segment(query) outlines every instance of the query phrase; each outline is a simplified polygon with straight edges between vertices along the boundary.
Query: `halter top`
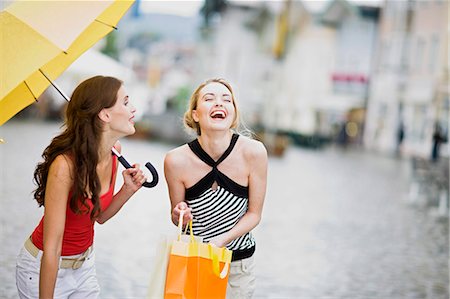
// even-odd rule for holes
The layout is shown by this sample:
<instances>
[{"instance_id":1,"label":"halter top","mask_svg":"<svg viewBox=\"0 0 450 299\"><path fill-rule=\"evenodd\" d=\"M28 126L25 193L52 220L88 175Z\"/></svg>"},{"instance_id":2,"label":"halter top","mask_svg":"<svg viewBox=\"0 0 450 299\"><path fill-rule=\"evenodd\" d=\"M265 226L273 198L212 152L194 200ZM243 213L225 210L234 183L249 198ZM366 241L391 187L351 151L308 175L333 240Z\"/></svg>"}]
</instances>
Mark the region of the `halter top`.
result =
<instances>
[{"instance_id":1,"label":"halter top","mask_svg":"<svg viewBox=\"0 0 450 299\"><path fill-rule=\"evenodd\" d=\"M193 220L193 231L196 236L202 237L204 242L208 242L213 238L226 232L232 229L248 210L248 186L243 186L235 182L223 173L217 168L219 164L225 160L231 153L239 137L238 133L233 135L229 146L219 159L215 161L203 150L197 138L188 144L190 148L198 158L208 165L212 167L211 171L191 187L186 189L185 196L185 201L192 210ZM255 240L249 231L226 245L228 249L233 250L233 261L243 259L252 256L255 250ZM211 189L214 182L218 183L217 189Z\"/></svg>"}]
</instances>

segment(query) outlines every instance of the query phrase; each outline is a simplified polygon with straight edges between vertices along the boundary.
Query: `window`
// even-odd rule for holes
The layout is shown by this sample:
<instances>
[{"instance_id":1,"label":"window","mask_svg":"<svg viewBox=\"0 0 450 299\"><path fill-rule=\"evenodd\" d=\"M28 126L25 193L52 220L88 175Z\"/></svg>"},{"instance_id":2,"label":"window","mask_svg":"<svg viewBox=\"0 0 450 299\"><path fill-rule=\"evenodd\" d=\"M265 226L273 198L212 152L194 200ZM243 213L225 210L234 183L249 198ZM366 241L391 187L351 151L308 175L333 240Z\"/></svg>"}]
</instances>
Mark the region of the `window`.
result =
<instances>
[{"instance_id":1,"label":"window","mask_svg":"<svg viewBox=\"0 0 450 299\"><path fill-rule=\"evenodd\" d=\"M391 50L391 47L389 41L384 41L382 45L381 58L382 63L382 67L385 71L389 66Z\"/></svg>"},{"instance_id":2,"label":"window","mask_svg":"<svg viewBox=\"0 0 450 299\"><path fill-rule=\"evenodd\" d=\"M416 51L415 50L416 55L412 58L415 60L415 67L417 71L420 71L422 69L423 63L425 46L425 42L423 38L421 37L420 36L417 40Z\"/></svg>"},{"instance_id":3,"label":"window","mask_svg":"<svg viewBox=\"0 0 450 299\"><path fill-rule=\"evenodd\" d=\"M439 59L439 39L437 35L435 33L431 38L429 56L429 70L432 74L435 70Z\"/></svg>"}]
</instances>

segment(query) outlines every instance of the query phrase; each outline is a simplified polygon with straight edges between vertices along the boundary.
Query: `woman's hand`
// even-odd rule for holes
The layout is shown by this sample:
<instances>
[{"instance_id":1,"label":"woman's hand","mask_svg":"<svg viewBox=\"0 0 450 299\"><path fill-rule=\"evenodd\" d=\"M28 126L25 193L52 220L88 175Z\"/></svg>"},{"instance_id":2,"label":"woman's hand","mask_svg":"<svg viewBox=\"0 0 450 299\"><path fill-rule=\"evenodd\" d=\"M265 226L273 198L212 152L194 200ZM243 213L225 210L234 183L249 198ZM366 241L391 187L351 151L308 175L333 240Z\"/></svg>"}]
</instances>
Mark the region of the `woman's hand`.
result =
<instances>
[{"instance_id":1,"label":"woman's hand","mask_svg":"<svg viewBox=\"0 0 450 299\"><path fill-rule=\"evenodd\" d=\"M185 201L178 203L174 208L172 212L172 219L176 219L177 223L175 224L179 225L178 224L180 213L183 209L184 213L183 218L183 226L190 222L193 218L191 211L192 209L188 207L188 206Z\"/></svg>"},{"instance_id":2,"label":"woman's hand","mask_svg":"<svg viewBox=\"0 0 450 299\"><path fill-rule=\"evenodd\" d=\"M132 193L134 193L141 188L143 183L146 182L147 178L139 167L139 164L133 164L133 168L125 169L122 173L124 180L124 187Z\"/></svg>"},{"instance_id":3,"label":"woman's hand","mask_svg":"<svg viewBox=\"0 0 450 299\"><path fill-rule=\"evenodd\" d=\"M225 237L223 233L222 235L217 236L213 238L209 241L209 243L217 247L224 247L229 243Z\"/></svg>"}]
</instances>

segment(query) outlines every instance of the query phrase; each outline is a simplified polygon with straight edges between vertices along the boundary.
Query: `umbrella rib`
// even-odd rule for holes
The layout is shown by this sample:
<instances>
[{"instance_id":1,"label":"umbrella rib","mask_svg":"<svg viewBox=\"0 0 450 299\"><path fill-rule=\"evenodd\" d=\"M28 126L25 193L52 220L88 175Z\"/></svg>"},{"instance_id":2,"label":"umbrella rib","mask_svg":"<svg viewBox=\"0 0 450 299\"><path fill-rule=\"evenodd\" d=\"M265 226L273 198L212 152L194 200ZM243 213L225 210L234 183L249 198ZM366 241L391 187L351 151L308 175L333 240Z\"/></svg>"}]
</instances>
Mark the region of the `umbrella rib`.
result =
<instances>
[{"instance_id":1,"label":"umbrella rib","mask_svg":"<svg viewBox=\"0 0 450 299\"><path fill-rule=\"evenodd\" d=\"M68 103L70 101L68 97L69 96L66 96L62 90L48 77L40 68L39 71L49 82L60 94Z\"/></svg>"},{"instance_id":2,"label":"umbrella rib","mask_svg":"<svg viewBox=\"0 0 450 299\"><path fill-rule=\"evenodd\" d=\"M37 103L38 101L36 97L31 89L25 80L23 81L26 86L34 98Z\"/></svg>"},{"instance_id":3,"label":"umbrella rib","mask_svg":"<svg viewBox=\"0 0 450 299\"><path fill-rule=\"evenodd\" d=\"M95 19L95 21L100 23L104 25L112 28L116 30L119 28L116 27L101 21L97 19Z\"/></svg>"}]
</instances>

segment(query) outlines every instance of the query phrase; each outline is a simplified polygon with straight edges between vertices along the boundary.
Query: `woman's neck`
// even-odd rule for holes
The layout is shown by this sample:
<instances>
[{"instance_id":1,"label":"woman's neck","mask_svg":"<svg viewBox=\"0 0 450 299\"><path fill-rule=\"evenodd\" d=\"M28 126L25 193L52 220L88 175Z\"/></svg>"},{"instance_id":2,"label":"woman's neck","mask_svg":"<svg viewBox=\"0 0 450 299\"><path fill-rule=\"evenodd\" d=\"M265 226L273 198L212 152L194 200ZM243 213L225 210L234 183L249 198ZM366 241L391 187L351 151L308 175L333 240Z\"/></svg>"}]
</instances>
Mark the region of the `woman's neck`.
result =
<instances>
[{"instance_id":1,"label":"woman's neck","mask_svg":"<svg viewBox=\"0 0 450 299\"><path fill-rule=\"evenodd\" d=\"M106 140L102 140L99 145L99 163L109 161L111 157L111 150L114 145L116 142L116 141L112 139L108 139L106 142Z\"/></svg>"},{"instance_id":2,"label":"woman's neck","mask_svg":"<svg viewBox=\"0 0 450 299\"><path fill-rule=\"evenodd\" d=\"M219 159L221 155L225 152L229 145L231 141L232 135L233 135L231 130L223 132L202 133L198 138L200 144L203 149L209 156L215 160Z\"/></svg>"}]
</instances>

